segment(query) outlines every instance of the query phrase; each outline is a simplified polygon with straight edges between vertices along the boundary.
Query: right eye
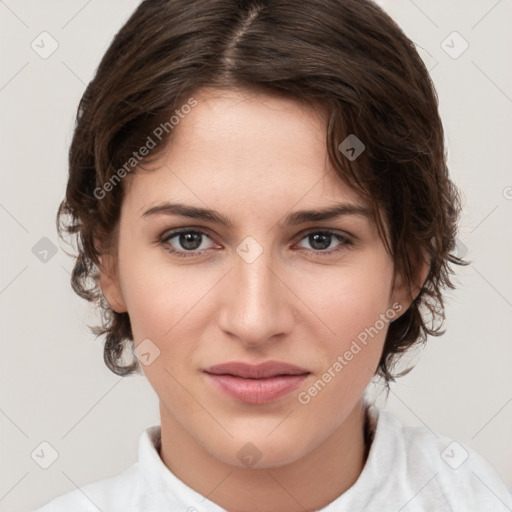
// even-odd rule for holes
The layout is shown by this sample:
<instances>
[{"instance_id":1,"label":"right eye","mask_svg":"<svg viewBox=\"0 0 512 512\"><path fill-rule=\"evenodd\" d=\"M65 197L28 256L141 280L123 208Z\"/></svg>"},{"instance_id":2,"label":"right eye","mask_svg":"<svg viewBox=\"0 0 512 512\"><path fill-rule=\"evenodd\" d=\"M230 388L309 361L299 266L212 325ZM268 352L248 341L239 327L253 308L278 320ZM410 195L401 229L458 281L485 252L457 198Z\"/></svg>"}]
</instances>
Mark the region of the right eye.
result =
<instances>
[{"instance_id":1,"label":"right eye","mask_svg":"<svg viewBox=\"0 0 512 512\"><path fill-rule=\"evenodd\" d=\"M203 244L203 237L210 238L205 232L200 230L187 228L182 228L167 232L160 240L161 244L165 246L166 250L170 253L180 257L189 257L198 255L205 251L208 247L200 248Z\"/></svg>"}]
</instances>

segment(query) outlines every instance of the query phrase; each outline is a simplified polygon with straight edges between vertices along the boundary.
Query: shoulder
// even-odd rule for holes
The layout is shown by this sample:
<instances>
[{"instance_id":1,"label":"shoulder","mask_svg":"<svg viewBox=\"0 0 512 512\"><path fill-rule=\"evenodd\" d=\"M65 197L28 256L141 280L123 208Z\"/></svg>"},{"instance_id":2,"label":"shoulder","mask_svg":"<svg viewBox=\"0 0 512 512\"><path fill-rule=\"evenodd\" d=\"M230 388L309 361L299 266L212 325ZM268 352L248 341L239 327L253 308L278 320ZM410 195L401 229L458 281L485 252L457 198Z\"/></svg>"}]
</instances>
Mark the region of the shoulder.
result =
<instances>
[{"instance_id":1,"label":"shoulder","mask_svg":"<svg viewBox=\"0 0 512 512\"><path fill-rule=\"evenodd\" d=\"M123 472L115 476L94 482L68 492L51 500L40 507L33 512L98 512L99 510L112 511L127 511L132 507L137 495L138 475L138 464L135 463Z\"/></svg>"},{"instance_id":2,"label":"shoulder","mask_svg":"<svg viewBox=\"0 0 512 512\"><path fill-rule=\"evenodd\" d=\"M436 496L446 504L448 510L503 511L512 510L512 496L509 490L497 472L488 461L470 446L462 442L455 441L425 426L404 426L394 414L385 410L375 411L376 407L373 411L373 417L379 416L375 440L382 445L387 444L387 448L379 450L380 455L392 459L392 467L401 477L402 487L408 487L412 497L416 491L419 496Z\"/></svg>"},{"instance_id":3,"label":"shoulder","mask_svg":"<svg viewBox=\"0 0 512 512\"><path fill-rule=\"evenodd\" d=\"M114 476L81 486L57 497L39 507L33 512L96 512L100 511L119 512L127 512L131 510L146 510L146 505L144 495L148 493L145 487L148 478L152 481L152 476L157 475L162 466L158 453L161 432L159 424L146 428L139 437L138 454L138 460L122 472Z\"/></svg>"}]
</instances>

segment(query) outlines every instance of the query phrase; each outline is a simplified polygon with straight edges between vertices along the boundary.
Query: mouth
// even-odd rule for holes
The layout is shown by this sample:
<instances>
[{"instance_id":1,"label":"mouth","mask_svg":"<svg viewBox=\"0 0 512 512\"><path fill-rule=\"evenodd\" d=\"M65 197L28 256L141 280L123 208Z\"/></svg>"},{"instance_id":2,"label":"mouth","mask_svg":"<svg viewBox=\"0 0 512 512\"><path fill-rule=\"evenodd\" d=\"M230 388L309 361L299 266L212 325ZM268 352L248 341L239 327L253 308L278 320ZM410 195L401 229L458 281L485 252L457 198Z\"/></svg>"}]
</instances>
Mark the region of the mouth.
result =
<instances>
[{"instance_id":1,"label":"mouth","mask_svg":"<svg viewBox=\"0 0 512 512\"><path fill-rule=\"evenodd\" d=\"M302 384L311 372L305 369L286 363L269 361L258 365L237 362L233 362L216 365L203 370L209 381L215 388L231 398L241 402L252 404L264 404L273 402L288 394Z\"/></svg>"}]
</instances>

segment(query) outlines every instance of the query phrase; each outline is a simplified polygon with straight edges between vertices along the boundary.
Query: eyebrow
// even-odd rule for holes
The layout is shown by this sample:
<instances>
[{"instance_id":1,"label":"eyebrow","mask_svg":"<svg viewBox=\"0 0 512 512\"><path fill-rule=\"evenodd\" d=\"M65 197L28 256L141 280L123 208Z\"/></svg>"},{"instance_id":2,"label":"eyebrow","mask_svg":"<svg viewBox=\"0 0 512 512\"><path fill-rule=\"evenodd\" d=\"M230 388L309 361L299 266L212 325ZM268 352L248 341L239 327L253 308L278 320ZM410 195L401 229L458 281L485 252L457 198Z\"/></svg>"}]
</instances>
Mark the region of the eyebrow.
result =
<instances>
[{"instance_id":1,"label":"eyebrow","mask_svg":"<svg viewBox=\"0 0 512 512\"><path fill-rule=\"evenodd\" d=\"M340 203L335 205L320 209L302 210L296 211L289 214L285 217L284 224L289 226L293 226L308 222L330 220L349 215L358 215L366 218L371 219L371 210L367 207L362 205L350 203ZM144 218L159 215L178 216L208 221L222 225L232 229L235 223L228 217L214 210L176 203L166 202L149 208L140 216Z\"/></svg>"}]
</instances>

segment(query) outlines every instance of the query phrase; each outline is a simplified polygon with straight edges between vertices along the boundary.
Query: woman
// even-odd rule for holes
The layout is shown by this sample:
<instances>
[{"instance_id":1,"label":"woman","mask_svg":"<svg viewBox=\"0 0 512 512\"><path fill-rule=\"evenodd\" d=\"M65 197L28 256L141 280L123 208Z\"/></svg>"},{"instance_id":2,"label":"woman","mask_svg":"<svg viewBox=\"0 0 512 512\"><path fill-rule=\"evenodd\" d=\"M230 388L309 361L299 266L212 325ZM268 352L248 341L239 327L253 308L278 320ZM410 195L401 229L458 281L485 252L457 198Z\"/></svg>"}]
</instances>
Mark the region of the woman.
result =
<instances>
[{"instance_id":1,"label":"woman","mask_svg":"<svg viewBox=\"0 0 512 512\"><path fill-rule=\"evenodd\" d=\"M81 510L158 511L164 510L265 512L385 510L507 510L512 498L492 466L470 448L422 428L403 427L390 412L378 410L363 395L374 374L392 383L400 355L438 333L443 316L443 289L452 287L449 263L465 263L453 255L459 206L458 195L446 168L443 134L434 88L414 45L379 7L369 1L199 0L190 2L145 0L117 34L81 100L70 155L70 172L66 195L59 211L60 230L79 236L79 252L71 280L75 291L104 309L105 361L118 376L143 371L159 397L161 425L148 428L140 438L139 462L116 477L91 484L50 501L40 512ZM124 347L133 353L132 361L123 361Z\"/></svg>"}]
</instances>

